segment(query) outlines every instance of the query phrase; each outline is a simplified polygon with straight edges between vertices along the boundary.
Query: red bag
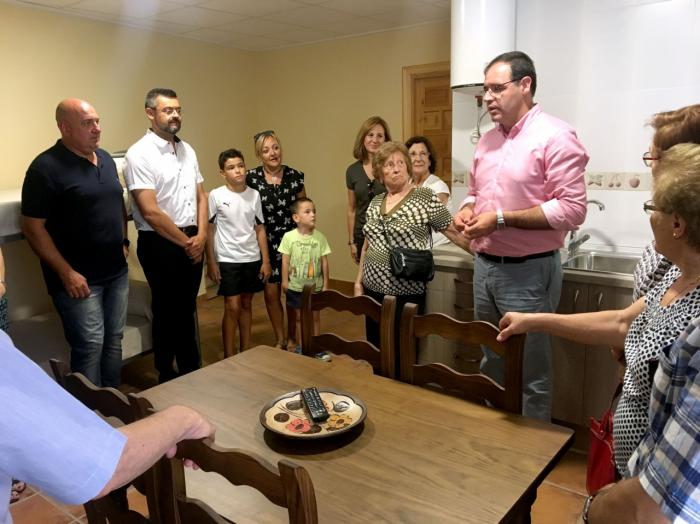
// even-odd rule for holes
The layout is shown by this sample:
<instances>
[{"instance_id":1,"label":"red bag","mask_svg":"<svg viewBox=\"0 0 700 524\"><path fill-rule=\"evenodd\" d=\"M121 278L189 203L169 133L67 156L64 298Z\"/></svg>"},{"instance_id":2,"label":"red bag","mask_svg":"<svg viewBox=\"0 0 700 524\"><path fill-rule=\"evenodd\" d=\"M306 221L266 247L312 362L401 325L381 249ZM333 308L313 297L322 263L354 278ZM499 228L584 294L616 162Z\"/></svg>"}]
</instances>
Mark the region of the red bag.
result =
<instances>
[{"instance_id":1,"label":"red bag","mask_svg":"<svg viewBox=\"0 0 700 524\"><path fill-rule=\"evenodd\" d=\"M595 494L599 489L608 484L615 482L617 478L617 472L614 458L613 443L613 416L612 405L621 392L623 384L619 384L611 401L610 407L602 416L600 422L591 416L590 421L590 438L587 462L587 468L586 485L589 495Z\"/></svg>"}]
</instances>

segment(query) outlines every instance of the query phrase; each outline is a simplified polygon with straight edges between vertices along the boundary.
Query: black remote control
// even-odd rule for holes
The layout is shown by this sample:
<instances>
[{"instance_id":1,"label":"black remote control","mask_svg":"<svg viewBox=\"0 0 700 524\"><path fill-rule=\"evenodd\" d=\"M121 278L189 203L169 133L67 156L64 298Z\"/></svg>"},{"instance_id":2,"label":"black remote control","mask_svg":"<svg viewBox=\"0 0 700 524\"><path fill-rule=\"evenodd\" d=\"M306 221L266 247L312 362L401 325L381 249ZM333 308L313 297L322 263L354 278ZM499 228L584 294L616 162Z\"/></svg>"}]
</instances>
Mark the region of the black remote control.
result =
<instances>
[{"instance_id":1,"label":"black remote control","mask_svg":"<svg viewBox=\"0 0 700 524\"><path fill-rule=\"evenodd\" d=\"M301 398L306 406L311 418L315 422L322 422L329 418L329 414L324 405L321 397L316 387L311 387L301 390Z\"/></svg>"}]
</instances>

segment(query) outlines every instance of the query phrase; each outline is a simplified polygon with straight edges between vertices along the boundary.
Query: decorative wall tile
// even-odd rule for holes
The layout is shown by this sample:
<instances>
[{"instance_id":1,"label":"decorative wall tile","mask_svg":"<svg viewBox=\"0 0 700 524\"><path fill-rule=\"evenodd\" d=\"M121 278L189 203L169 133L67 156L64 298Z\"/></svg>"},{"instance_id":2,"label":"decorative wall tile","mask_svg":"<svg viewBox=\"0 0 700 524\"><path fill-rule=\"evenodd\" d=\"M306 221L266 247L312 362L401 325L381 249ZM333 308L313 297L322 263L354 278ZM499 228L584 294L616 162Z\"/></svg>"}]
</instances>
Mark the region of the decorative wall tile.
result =
<instances>
[{"instance_id":1,"label":"decorative wall tile","mask_svg":"<svg viewBox=\"0 0 700 524\"><path fill-rule=\"evenodd\" d=\"M586 173L585 177L587 189L619 191L650 191L652 186L651 172L607 172L593 171Z\"/></svg>"}]
</instances>

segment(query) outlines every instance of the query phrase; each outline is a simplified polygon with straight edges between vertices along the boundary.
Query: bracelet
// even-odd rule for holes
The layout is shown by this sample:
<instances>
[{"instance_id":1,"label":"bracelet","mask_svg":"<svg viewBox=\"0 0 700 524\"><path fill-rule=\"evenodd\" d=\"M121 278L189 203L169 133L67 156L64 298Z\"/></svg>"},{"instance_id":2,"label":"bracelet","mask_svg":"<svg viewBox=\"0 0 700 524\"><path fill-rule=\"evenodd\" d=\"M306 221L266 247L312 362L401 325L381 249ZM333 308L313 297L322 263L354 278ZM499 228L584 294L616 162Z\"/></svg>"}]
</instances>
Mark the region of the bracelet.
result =
<instances>
[{"instance_id":1,"label":"bracelet","mask_svg":"<svg viewBox=\"0 0 700 524\"><path fill-rule=\"evenodd\" d=\"M584 523L588 523L589 522L588 517L589 510L595 495L590 495L592 496L587 497L584 503L584 504L581 516Z\"/></svg>"},{"instance_id":2,"label":"bracelet","mask_svg":"<svg viewBox=\"0 0 700 524\"><path fill-rule=\"evenodd\" d=\"M501 230L506 228L506 225L504 217L503 212L500 208L496 211L497 221L497 230Z\"/></svg>"}]
</instances>

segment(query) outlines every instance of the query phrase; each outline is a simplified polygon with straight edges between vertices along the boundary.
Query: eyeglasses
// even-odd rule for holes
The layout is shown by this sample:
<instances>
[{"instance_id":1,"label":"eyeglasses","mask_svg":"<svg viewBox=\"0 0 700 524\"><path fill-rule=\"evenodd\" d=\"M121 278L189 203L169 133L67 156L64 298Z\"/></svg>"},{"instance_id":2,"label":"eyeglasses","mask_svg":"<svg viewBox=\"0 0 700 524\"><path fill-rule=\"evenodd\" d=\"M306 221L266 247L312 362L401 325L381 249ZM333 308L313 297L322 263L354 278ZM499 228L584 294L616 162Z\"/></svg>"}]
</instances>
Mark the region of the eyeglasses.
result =
<instances>
[{"instance_id":1,"label":"eyeglasses","mask_svg":"<svg viewBox=\"0 0 700 524\"><path fill-rule=\"evenodd\" d=\"M170 116L177 112L181 117L182 113L182 108L178 107L166 107L161 109L161 112L165 114L166 116Z\"/></svg>"},{"instance_id":2,"label":"eyeglasses","mask_svg":"<svg viewBox=\"0 0 700 524\"><path fill-rule=\"evenodd\" d=\"M652 212L653 212L657 211L663 213L665 212L653 203L653 200L649 200L645 202L644 201L643 207L644 211L651 216Z\"/></svg>"},{"instance_id":3,"label":"eyeglasses","mask_svg":"<svg viewBox=\"0 0 700 524\"><path fill-rule=\"evenodd\" d=\"M484 84L483 93L484 96L490 93L493 97L497 98L501 96L504 91L506 90L508 85L514 82L517 82L523 79L521 78L516 78L501 84L485 85Z\"/></svg>"},{"instance_id":4,"label":"eyeglasses","mask_svg":"<svg viewBox=\"0 0 700 524\"><path fill-rule=\"evenodd\" d=\"M254 137L254 142L257 142L260 137L271 136L275 134L275 130L266 130L255 134Z\"/></svg>"},{"instance_id":5,"label":"eyeglasses","mask_svg":"<svg viewBox=\"0 0 700 524\"><path fill-rule=\"evenodd\" d=\"M652 156L651 152L648 151L643 154L642 159L646 167L652 167L652 162L660 160L660 157L656 157Z\"/></svg>"}]
</instances>

